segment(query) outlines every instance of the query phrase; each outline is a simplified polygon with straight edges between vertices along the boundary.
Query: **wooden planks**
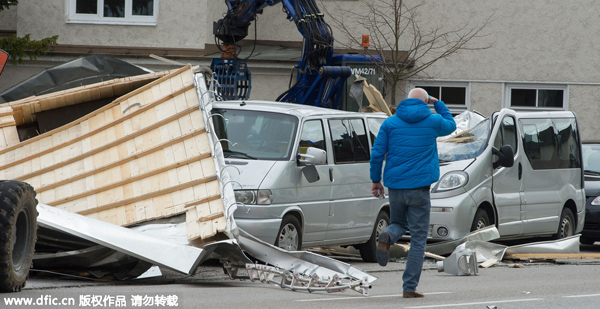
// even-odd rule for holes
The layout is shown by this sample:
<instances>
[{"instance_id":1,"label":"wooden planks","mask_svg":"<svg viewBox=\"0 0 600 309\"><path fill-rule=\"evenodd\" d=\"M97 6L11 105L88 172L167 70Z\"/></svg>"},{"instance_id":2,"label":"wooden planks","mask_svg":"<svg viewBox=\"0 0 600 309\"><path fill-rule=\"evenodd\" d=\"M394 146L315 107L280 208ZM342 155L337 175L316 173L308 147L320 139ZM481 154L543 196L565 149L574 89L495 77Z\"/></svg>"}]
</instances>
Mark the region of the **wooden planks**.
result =
<instances>
[{"instance_id":1,"label":"wooden planks","mask_svg":"<svg viewBox=\"0 0 600 309\"><path fill-rule=\"evenodd\" d=\"M596 253L534 253L519 253L521 254L506 253L503 258L505 260L515 259L516 260L546 260L569 259L600 259L600 254Z\"/></svg>"},{"instance_id":2,"label":"wooden planks","mask_svg":"<svg viewBox=\"0 0 600 309\"><path fill-rule=\"evenodd\" d=\"M18 133L16 127L16 123L14 119L14 113L11 107L5 106L0 108L0 147L5 147L17 144L19 141Z\"/></svg>"},{"instance_id":3,"label":"wooden planks","mask_svg":"<svg viewBox=\"0 0 600 309\"><path fill-rule=\"evenodd\" d=\"M7 103L5 104L14 110L14 119L17 125L33 122L36 120L35 113L43 111L104 98L108 98L117 96L121 96L141 87L149 82L167 75L169 71L166 71L110 80L103 82L65 90L52 93L40 96L34 96Z\"/></svg>"},{"instance_id":4,"label":"wooden planks","mask_svg":"<svg viewBox=\"0 0 600 309\"><path fill-rule=\"evenodd\" d=\"M125 226L151 220L185 214L189 239L208 238L226 229L226 220L213 158L193 82L192 67L188 66L164 74L161 78L134 89L102 108L71 123L21 143L8 144L3 148L0 140L0 179L15 179L28 182L36 189L38 200L46 204L112 223ZM117 86L123 91L127 87L122 83L106 82L101 85L89 85L65 92L9 104L6 110L0 109L0 129L2 129L3 113L13 121L5 128L14 128L14 124L35 117L35 111L56 108L76 102L114 96Z\"/></svg>"}]
</instances>

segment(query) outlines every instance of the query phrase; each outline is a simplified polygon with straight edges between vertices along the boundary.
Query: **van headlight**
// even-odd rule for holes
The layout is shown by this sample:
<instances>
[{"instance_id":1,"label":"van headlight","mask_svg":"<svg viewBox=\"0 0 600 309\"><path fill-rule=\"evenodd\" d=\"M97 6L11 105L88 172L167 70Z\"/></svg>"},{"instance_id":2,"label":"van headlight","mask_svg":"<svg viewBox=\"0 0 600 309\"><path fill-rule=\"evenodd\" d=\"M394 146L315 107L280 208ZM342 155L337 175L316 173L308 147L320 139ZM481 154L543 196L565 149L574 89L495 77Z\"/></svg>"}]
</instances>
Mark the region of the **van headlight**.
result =
<instances>
[{"instance_id":1,"label":"van headlight","mask_svg":"<svg viewBox=\"0 0 600 309\"><path fill-rule=\"evenodd\" d=\"M441 177L432 191L433 192L437 192L453 190L465 186L468 182L468 174L463 171L453 171L447 173Z\"/></svg>"},{"instance_id":2,"label":"van headlight","mask_svg":"<svg viewBox=\"0 0 600 309\"><path fill-rule=\"evenodd\" d=\"M597 196L593 201L592 199L591 205L598 206L600 205L600 196Z\"/></svg>"},{"instance_id":3,"label":"van headlight","mask_svg":"<svg viewBox=\"0 0 600 309\"><path fill-rule=\"evenodd\" d=\"M249 205L270 205L272 201L272 195L271 190L261 189L263 190L235 190L235 196L236 202L238 202Z\"/></svg>"}]
</instances>

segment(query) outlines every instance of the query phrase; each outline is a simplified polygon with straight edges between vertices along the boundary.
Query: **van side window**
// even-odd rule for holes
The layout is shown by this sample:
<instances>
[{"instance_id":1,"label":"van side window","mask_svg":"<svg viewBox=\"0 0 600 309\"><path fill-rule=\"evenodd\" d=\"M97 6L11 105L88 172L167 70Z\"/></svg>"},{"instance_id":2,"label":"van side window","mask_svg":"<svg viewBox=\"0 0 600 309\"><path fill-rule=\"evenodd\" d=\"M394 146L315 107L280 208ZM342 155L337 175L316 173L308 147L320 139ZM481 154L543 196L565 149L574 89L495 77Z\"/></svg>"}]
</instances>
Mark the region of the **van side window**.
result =
<instances>
[{"instance_id":1,"label":"van side window","mask_svg":"<svg viewBox=\"0 0 600 309\"><path fill-rule=\"evenodd\" d=\"M557 152L556 136L554 132L554 128L550 120L530 119L521 119L523 126L523 143L526 155L533 169L547 169L558 168L559 162Z\"/></svg>"},{"instance_id":2,"label":"van side window","mask_svg":"<svg viewBox=\"0 0 600 309\"><path fill-rule=\"evenodd\" d=\"M362 119L333 119L328 121L331 131L331 140L332 140L335 163L369 162L370 156L370 148L368 142L364 123Z\"/></svg>"},{"instance_id":3,"label":"van side window","mask_svg":"<svg viewBox=\"0 0 600 309\"><path fill-rule=\"evenodd\" d=\"M566 118L564 119L554 119L554 124L556 128L557 134L558 150L559 168L580 168L581 166L579 143L579 137L575 119L570 119Z\"/></svg>"},{"instance_id":4,"label":"van side window","mask_svg":"<svg viewBox=\"0 0 600 309\"><path fill-rule=\"evenodd\" d=\"M375 140L380 128L383 123L385 119L386 118L373 118L369 117L368 119L367 117L367 124L368 126L371 143L371 148L374 144Z\"/></svg>"},{"instance_id":5,"label":"van side window","mask_svg":"<svg viewBox=\"0 0 600 309\"><path fill-rule=\"evenodd\" d=\"M505 116L502 120L499 131L494 142L494 147L498 149L504 145L510 145L516 155L517 149L518 145L517 140L517 136L515 122L514 118L510 116Z\"/></svg>"},{"instance_id":6,"label":"van side window","mask_svg":"<svg viewBox=\"0 0 600 309\"><path fill-rule=\"evenodd\" d=\"M323 125L321 120L309 120L304 123L300 139L299 152L302 154L306 154L307 147L315 147L326 151L326 145L323 130Z\"/></svg>"}]
</instances>

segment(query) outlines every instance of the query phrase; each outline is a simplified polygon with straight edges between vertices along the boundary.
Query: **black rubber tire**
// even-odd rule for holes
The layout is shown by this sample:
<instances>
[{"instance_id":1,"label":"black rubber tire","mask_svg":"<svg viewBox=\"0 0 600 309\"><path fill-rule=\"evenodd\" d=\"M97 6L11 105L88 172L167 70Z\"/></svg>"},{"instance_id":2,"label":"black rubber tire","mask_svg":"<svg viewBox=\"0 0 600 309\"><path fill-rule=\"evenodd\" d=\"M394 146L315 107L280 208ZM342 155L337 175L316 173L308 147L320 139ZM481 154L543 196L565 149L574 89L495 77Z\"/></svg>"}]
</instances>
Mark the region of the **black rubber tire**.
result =
<instances>
[{"instance_id":1,"label":"black rubber tire","mask_svg":"<svg viewBox=\"0 0 600 309\"><path fill-rule=\"evenodd\" d=\"M32 186L24 182L12 181L0 181L0 292L17 292L22 290L28 277L32 262L37 234L37 219L38 213L36 207L38 202L35 198L36 194Z\"/></svg>"},{"instance_id":2,"label":"black rubber tire","mask_svg":"<svg viewBox=\"0 0 600 309\"><path fill-rule=\"evenodd\" d=\"M384 211L380 211L378 215L374 225L372 234L370 238L367 242L360 245L358 247L361 257L364 262L377 262L376 255L377 240L380 232L384 232L383 231L390 223L390 219L388 214Z\"/></svg>"},{"instance_id":3,"label":"black rubber tire","mask_svg":"<svg viewBox=\"0 0 600 309\"><path fill-rule=\"evenodd\" d=\"M564 208L562 211L557 233L552 236L552 239L558 240L567 237L574 235L575 227L575 221L574 216L572 212L569 208Z\"/></svg>"},{"instance_id":4,"label":"black rubber tire","mask_svg":"<svg viewBox=\"0 0 600 309\"><path fill-rule=\"evenodd\" d=\"M593 245L596 241L596 239L582 236L580 236L580 243L586 245Z\"/></svg>"},{"instance_id":5,"label":"black rubber tire","mask_svg":"<svg viewBox=\"0 0 600 309\"><path fill-rule=\"evenodd\" d=\"M295 216L291 215L286 215L283 219L276 238L275 246L282 248L289 251L297 251L301 250L302 246L302 229L301 225L299 221ZM290 241L292 242L290 245Z\"/></svg>"},{"instance_id":6,"label":"black rubber tire","mask_svg":"<svg viewBox=\"0 0 600 309\"><path fill-rule=\"evenodd\" d=\"M475 231L482 228L491 225L490 220L488 215L486 211L485 210L480 208L477 211L474 218L470 231Z\"/></svg>"}]
</instances>

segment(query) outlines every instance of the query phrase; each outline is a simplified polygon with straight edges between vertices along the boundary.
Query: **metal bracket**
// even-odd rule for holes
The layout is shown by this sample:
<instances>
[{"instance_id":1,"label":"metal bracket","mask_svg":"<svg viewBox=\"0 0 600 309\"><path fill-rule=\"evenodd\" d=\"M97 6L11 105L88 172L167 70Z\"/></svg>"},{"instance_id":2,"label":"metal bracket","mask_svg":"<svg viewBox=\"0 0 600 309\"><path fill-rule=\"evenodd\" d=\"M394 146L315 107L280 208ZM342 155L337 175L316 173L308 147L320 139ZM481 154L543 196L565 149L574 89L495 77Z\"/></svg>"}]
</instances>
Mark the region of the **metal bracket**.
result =
<instances>
[{"instance_id":1,"label":"metal bracket","mask_svg":"<svg viewBox=\"0 0 600 309\"><path fill-rule=\"evenodd\" d=\"M329 293L336 292L343 292L348 289L354 290L368 297L368 291L371 287L366 278L358 280L347 278L341 278L336 274L331 278L323 278L315 274L310 275L286 270L276 267L266 265L247 263L246 268L249 278L252 282L257 281L273 284L285 289L289 289L295 291L320 292L324 291Z\"/></svg>"}]
</instances>

